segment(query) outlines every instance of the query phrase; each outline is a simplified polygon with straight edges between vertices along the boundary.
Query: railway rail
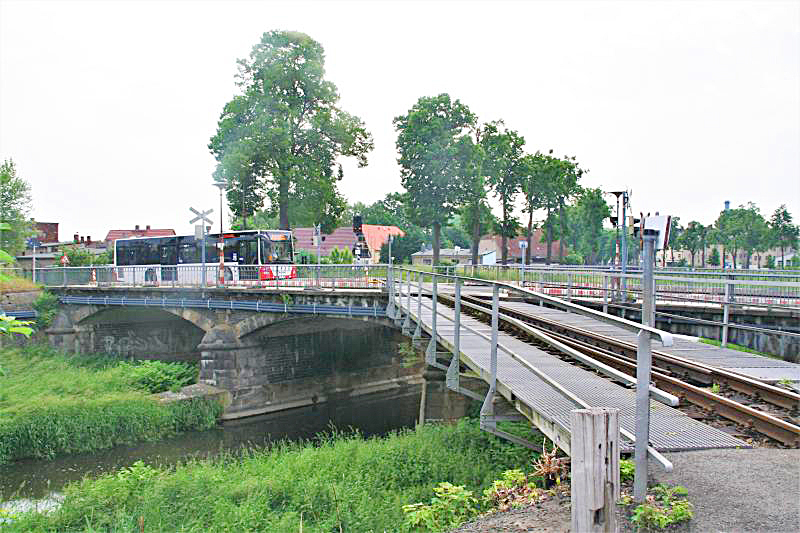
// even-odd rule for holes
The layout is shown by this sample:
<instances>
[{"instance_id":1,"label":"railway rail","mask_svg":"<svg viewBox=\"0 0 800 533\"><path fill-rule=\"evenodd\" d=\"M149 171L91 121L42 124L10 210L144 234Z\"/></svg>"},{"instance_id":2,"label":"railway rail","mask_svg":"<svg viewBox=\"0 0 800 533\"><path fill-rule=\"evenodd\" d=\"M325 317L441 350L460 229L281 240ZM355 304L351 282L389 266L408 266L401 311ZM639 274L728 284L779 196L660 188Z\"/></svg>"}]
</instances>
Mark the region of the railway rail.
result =
<instances>
[{"instance_id":1,"label":"railway rail","mask_svg":"<svg viewBox=\"0 0 800 533\"><path fill-rule=\"evenodd\" d=\"M762 434L788 447L800 447L800 427L794 423L800 410L800 395L733 372L689 360L653 349L653 382L661 389L677 396L683 401L705 413L710 413L730 421L746 431ZM529 314L501 304L499 318L505 329L509 329L537 344L545 344L552 354L554 349L559 356L574 358L568 347L617 370L634 377L636 373L636 346L617 339ZM490 315L490 303L480 298L461 294L461 310L483 320ZM769 413L764 407L758 409L678 378L683 378L706 386L716 384L722 389L744 395L752 403L768 403ZM439 300L447 305L454 305L454 297L438 293Z\"/></svg>"}]
</instances>

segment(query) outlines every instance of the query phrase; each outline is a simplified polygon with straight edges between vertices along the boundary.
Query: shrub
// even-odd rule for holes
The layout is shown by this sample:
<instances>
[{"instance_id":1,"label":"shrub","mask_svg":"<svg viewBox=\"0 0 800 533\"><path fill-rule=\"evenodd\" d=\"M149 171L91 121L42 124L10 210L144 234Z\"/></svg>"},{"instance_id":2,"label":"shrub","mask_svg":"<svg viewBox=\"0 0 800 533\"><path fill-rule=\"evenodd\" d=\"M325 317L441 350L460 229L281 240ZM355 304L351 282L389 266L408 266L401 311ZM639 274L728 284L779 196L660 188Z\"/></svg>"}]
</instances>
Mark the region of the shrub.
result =
<instances>
[{"instance_id":1,"label":"shrub","mask_svg":"<svg viewBox=\"0 0 800 533\"><path fill-rule=\"evenodd\" d=\"M472 517L478 514L477 501L473 496L473 492L468 490L463 486L457 486L447 482L441 482L433 490L435 495L432 499L430 504L416 503L403 506L403 510L406 515L407 524L411 531L427 531L440 532L457 527Z\"/></svg>"},{"instance_id":2,"label":"shrub","mask_svg":"<svg viewBox=\"0 0 800 533\"><path fill-rule=\"evenodd\" d=\"M33 309L37 312L36 325L36 330L43 331L49 327L57 312L59 303L57 296L47 291L42 291L33 303Z\"/></svg>"},{"instance_id":3,"label":"shrub","mask_svg":"<svg viewBox=\"0 0 800 533\"><path fill-rule=\"evenodd\" d=\"M184 386L195 382L197 377L197 370L195 366L184 363L172 363L152 360L133 363L120 363L121 366L127 366L131 384L134 388L153 393L158 393L170 390L178 390Z\"/></svg>"},{"instance_id":4,"label":"shrub","mask_svg":"<svg viewBox=\"0 0 800 533\"><path fill-rule=\"evenodd\" d=\"M640 504L634 510L630 520L639 528L650 529L664 529L671 525L693 519L693 505L684 498L689 493L683 486L670 487L664 484L660 484L651 489L651 494L646 497L646 503Z\"/></svg>"},{"instance_id":5,"label":"shrub","mask_svg":"<svg viewBox=\"0 0 800 533\"><path fill-rule=\"evenodd\" d=\"M632 481L635 476L635 464L632 460L621 459L619 462L620 475L620 479L622 482L627 481Z\"/></svg>"}]
</instances>

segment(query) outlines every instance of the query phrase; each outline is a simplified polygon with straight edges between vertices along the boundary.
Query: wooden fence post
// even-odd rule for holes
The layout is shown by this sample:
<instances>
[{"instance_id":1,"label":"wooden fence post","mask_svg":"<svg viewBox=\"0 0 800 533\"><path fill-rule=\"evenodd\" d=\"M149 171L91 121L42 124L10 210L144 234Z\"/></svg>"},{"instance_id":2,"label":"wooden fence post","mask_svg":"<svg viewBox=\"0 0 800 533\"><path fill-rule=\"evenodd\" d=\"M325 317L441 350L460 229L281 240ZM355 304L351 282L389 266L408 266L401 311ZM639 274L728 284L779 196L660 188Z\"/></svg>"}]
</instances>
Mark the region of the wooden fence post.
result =
<instances>
[{"instance_id":1,"label":"wooden fence post","mask_svg":"<svg viewBox=\"0 0 800 533\"><path fill-rule=\"evenodd\" d=\"M583 533L614 533L618 531L615 509L620 489L619 464L619 424L618 409L592 408L583 410L572 410L570 414L571 440L571 531Z\"/></svg>"}]
</instances>

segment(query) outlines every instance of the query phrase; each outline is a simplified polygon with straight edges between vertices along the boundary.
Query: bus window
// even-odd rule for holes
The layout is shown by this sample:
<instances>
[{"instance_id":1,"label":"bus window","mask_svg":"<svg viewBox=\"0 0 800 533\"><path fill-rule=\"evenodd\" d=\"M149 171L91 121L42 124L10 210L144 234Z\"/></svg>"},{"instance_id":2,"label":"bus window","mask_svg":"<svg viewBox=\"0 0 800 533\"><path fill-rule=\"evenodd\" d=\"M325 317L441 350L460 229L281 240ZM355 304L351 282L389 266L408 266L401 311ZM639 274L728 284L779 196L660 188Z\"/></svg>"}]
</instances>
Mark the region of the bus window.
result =
<instances>
[{"instance_id":1,"label":"bus window","mask_svg":"<svg viewBox=\"0 0 800 533\"><path fill-rule=\"evenodd\" d=\"M182 264L201 263L201 258L200 254L202 246L200 242L197 242L193 237L182 237L178 246L178 256L177 263Z\"/></svg>"},{"instance_id":2,"label":"bus window","mask_svg":"<svg viewBox=\"0 0 800 533\"><path fill-rule=\"evenodd\" d=\"M168 242L160 245L160 264L165 265L176 265L177 256L177 248L175 242Z\"/></svg>"},{"instance_id":3,"label":"bus window","mask_svg":"<svg viewBox=\"0 0 800 533\"><path fill-rule=\"evenodd\" d=\"M287 240L283 241L273 241L267 236L261 236L261 261L265 264L273 264L277 263L292 264L291 241Z\"/></svg>"},{"instance_id":4,"label":"bus window","mask_svg":"<svg viewBox=\"0 0 800 533\"><path fill-rule=\"evenodd\" d=\"M252 265L258 264L258 257L257 240L256 236L243 236L239 238L239 258L238 260L239 264Z\"/></svg>"}]
</instances>

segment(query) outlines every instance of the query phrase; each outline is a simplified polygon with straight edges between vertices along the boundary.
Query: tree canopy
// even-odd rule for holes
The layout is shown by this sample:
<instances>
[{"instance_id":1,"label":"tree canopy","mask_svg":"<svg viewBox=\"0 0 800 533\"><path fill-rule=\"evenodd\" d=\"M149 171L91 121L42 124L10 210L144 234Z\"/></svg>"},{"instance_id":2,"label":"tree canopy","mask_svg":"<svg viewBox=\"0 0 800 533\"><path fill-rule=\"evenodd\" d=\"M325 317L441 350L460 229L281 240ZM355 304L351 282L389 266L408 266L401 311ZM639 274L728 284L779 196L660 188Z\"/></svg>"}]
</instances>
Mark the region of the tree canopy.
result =
<instances>
[{"instance_id":1,"label":"tree canopy","mask_svg":"<svg viewBox=\"0 0 800 533\"><path fill-rule=\"evenodd\" d=\"M337 183L344 176L337 160L342 156L355 157L360 167L367 165L367 154L373 147L372 138L361 120L337 107L339 96L336 85L324 79L324 48L307 35L298 32L272 31L264 33L247 58L238 60L237 84L241 92L225 105L209 147L218 163L214 178L228 182L230 208L240 216L252 213L268 199L270 212L277 212L280 229L290 229L290 197L300 196L310 212L315 214L315 223L334 225L346 205L338 192Z\"/></svg>"},{"instance_id":2,"label":"tree canopy","mask_svg":"<svg viewBox=\"0 0 800 533\"><path fill-rule=\"evenodd\" d=\"M441 226L447 223L460 205L463 195L463 159L458 157L476 121L475 115L458 100L453 101L448 94L441 94L435 97L421 97L407 114L396 117L393 122L398 135L396 145L399 154L398 163L401 168L401 182L407 193L407 207L420 226L431 227L433 231L433 262L438 264Z\"/></svg>"},{"instance_id":3,"label":"tree canopy","mask_svg":"<svg viewBox=\"0 0 800 533\"><path fill-rule=\"evenodd\" d=\"M4 250L12 256L18 255L25 249L25 239L33 234L33 225L29 217L31 206L30 186L24 179L17 175L17 169L12 159L4 161L0 166L0 223L7 223L0 230L0 249Z\"/></svg>"}]
</instances>

